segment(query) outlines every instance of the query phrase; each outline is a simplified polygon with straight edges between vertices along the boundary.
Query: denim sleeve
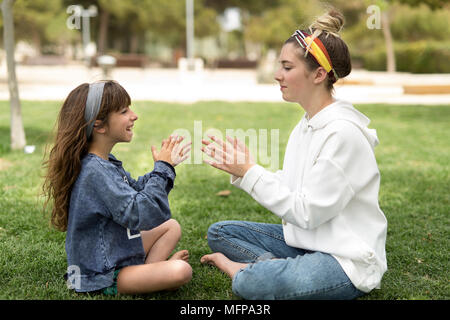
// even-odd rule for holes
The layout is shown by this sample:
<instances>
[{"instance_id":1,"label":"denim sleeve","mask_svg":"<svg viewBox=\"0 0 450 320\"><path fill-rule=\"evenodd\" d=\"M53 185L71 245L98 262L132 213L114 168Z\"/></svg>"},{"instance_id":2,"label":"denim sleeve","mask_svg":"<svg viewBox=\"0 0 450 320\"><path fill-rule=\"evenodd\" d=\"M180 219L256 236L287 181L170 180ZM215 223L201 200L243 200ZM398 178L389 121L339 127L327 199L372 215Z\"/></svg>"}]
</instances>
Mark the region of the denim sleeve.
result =
<instances>
[{"instance_id":1,"label":"denim sleeve","mask_svg":"<svg viewBox=\"0 0 450 320\"><path fill-rule=\"evenodd\" d=\"M138 177L138 179L136 180L132 178L129 172L125 171L125 173L129 182L130 186L134 188L137 192L143 190L148 180L152 175L153 174L158 174L158 172L153 171L142 176ZM170 164L164 161L156 161L162 163L166 165L172 172L175 177L176 175L175 170L173 166ZM173 187L173 183L168 183L166 187L166 189L167 195ZM174 180L173 178L172 181Z\"/></svg>"},{"instance_id":2,"label":"denim sleeve","mask_svg":"<svg viewBox=\"0 0 450 320\"><path fill-rule=\"evenodd\" d=\"M126 182L121 176L115 168L106 167L99 162L97 169L90 175L91 179L89 179L98 200L103 203L105 210L99 213L111 219L121 225L132 230L149 230L161 224L170 219L171 215L168 198L168 192L173 187L173 183L175 176L174 172L166 164L157 161L153 171L147 174L141 179L135 182L143 187L138 191Z\"/></svg>"}]
</instances>

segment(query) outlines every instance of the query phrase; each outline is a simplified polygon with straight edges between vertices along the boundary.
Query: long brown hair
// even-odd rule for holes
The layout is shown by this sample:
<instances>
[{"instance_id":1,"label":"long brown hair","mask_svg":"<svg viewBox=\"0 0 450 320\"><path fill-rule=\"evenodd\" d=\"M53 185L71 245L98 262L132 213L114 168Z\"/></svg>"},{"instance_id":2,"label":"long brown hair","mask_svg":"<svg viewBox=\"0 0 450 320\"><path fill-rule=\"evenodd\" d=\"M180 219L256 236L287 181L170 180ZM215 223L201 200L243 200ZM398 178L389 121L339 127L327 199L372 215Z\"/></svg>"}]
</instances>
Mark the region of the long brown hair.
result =
<instances>
[{"instance_id":1,"label":"long brown hair","mask_svg":"<svg viewBox=\"0 0 450 320\"><path fill-rule=\"evenodd\" d=\"M352 68L350 54L346 43L341 39L339 34L345 22L344 16L340 12L335 9L332 9L315 20L310 26L308 31L302 30L311 33L313 38L318 37L325 47L330 57L333 67L339 78L343 78L349 74L350 74ZM315 59L312 54L307 54L305 58L302 53L299 58L305 61L308 69L312 71L321 66L319 64ZM332 91L335 80L328 77L326 85L327 89ZM296 40L292 35L285 43L293 43L301 49Z\"/></svg>"},{"instance_id":2,"label":"long brown hair","mask_svg":"<svg viewBox=\"0 0 450 320\"><path fill-rule=\"evenodd\" d=\"M89 89L89 84L85 83L72 90L64 102L59 114L56 125L57 126L55 139L49 155L48 160L44 160L43 165L47 170L42 188L45 197L44 210L45 211L49 203L53 204L51 211L51 224L57 229L61 231L67 231L68 216L70 197L73 185L77 179L81 169L81 160L88 152L90 139L87 139L86 132L87 123L84 116L86 102ZM119 110L130 105L131 101L129 95L121 85L114 81L106 81L104 88L100 109L96 119L91 121L100 120L107 125L109 113Z\"/></svg>"}]
</instances>

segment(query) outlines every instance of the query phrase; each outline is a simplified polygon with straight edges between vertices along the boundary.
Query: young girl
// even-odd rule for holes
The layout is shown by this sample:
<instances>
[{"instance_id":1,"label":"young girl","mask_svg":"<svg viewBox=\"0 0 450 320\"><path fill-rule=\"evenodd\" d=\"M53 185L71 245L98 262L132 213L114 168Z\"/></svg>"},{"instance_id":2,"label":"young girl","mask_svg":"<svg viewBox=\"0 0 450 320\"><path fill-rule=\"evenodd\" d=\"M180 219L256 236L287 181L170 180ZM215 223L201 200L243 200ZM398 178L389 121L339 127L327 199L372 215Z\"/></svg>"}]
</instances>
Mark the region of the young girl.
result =
<instances>
[{"instance_id":1,"label":"young girl","mask_svg":"<svg viewBox=\"0 0 450 320\"><path fill-rule=\"evenodd\" d=\"M255 200L282 219L282 225L239 221L227 221L214 224L208 230L208 244L215 253L203 256L201 262L214 265L232 277L232 289L238 295L247 299L354 299L378 287L387 266L385 248L387 222L378 202L380 176L373 149L378 142L375 130L366 128L370 120L347 102L334 99L332 95L333 83L351 73L350 57L347 46L339 36L343 23L343 15L333 10L319 18L306 30L298 30L284 43L280 55L281 68L276 72L275 79L279 82L284 101L298 102L305 111L305 115L293 130L288 141L282 170L273 173L254 163L245 145L228 137L226 142L210 136L213 142L204 140L203 151L216 161L206 161L213 166L232 174L231 183L251 195Z\"/></svg>"},{"instance_id":2,"label":"young girl","mask_svg":"<svg viewBox=\"0 0 450 320\"><path fill-rule=\"evenodd\" d=\"M192 270L188 262L188 250L183 250L175 253L168 259L181 237L181 226L171 218L168 195L173 186L175 175L174 167L188 157L190 144L181 145L182 137L171 137L163 141L160 152L152 145L152 153L155 163L154 170L135 180L124 169L121 162L110 153L116 143L132 141L134 123L138 118L130 108L130 97L121 85L113 81L102 81L89 84L83 84L74 89L65 100L58 118L56 139L46 164L48 170L43 188L49 202L53 203L51 223L59 230L66 231L66 248L70 286L78 292L88 292L101 290L105 293L137 294L177 288L191 280Z\"/></svg>"}]
</instances>

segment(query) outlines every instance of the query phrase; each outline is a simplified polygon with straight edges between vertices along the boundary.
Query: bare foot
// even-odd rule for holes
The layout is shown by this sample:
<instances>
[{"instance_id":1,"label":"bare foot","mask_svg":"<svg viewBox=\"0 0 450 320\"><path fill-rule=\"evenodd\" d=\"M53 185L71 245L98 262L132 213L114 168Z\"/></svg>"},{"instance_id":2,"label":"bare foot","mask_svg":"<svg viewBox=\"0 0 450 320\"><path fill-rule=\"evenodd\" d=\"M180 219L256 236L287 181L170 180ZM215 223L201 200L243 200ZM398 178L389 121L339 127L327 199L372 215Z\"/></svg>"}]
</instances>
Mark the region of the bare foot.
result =
<instances>
[{"instance_id":1,"label":"bare foot","mask_svg":"<svg viewBox=\"0 0 450 320\"><path fill-rule=\"evenodd\" d=\"M188 250L180 250L172 255L168 260L184 260L186 262L190 261L189 260L189 254Z\"/></svg>"},{"instance_id":2,"label":"bare foot","mask_svg":"<svg viewBox=\"0 0 450 320\"><path fill-rule=\"evenodd\" d=\"M234 274L241 269L246 267L249 264L235 262L227 258L226 256L219 252L216 252L218 253L209 254L202 257L200 261L203 264L207 264L212 265L216 267L227 274L232 278L233 278Z\"/></svg>"}]
</instances>

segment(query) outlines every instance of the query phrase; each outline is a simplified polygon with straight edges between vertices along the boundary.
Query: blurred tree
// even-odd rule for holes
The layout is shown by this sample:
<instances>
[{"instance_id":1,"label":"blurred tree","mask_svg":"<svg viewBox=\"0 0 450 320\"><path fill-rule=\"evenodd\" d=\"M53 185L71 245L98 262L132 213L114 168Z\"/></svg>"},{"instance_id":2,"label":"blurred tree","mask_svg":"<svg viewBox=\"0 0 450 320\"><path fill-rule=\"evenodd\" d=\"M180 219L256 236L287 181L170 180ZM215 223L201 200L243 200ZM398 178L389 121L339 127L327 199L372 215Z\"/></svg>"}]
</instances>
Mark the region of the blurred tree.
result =
<instances>
[{"instance_id":1,"label":"blurred tree","mask_svg":"<svg viewBox=\"0 0 450 320\"><path fill-rule=\"evenodd\" d=\"M374 3L380 8L381 12L381 27L385 41L386 52L387 72L396 72L396 63L395 58L394 43L390 27L390 23L391 17L390 19L389 5L386 0L378 0Z\"/></svg>"},{"instance_id":2,"label":"blurred tree","mask_svg":"<svg viewBox=\"0 0 450 320\"><path fill-rule=\"evenodd\" d=\"M364 1L356 0L330 0L329 3L340 11L341 11L345 18L345 24L343 30L351 28L356 25L361 21L362 14L366 15L366 10L368 5Z\"/></svg>"},{"instance_id":3,"label":"blurred tree","mask_svg":"<svg viewBox=\"0 0 450 320\"><path fill-rule=\"evenodd\" d=\"M427 41L432 40L443 40L448 39L448 34L450 31L450 12L445 9L445 5L441 8L427 1L388 0L378 1L368 0L364 1L344 0L332 0L338 9L344 8L343 11L347 21L348 12L344 9L354 3L356 10L356 23L347 24L342 36L349 45L351 49L352 59L356 60L356 65L368 60L369 56L373 54L373 59L378 61L380 56L377 52L383 51L385 58L385 70L397 70L397 63L395 59L396 54L394 52L397 44L414 41L423 40ZM367 22L369 16L366 10L369 6L374 4L378 6L382 14L382 25L378 28L368 30ZM342 2L346 2L347 5L342 6ZM381 47L390 48L386 50ZM403 66L402 71L406 71Z\"/></svg>"},{"instance_id":4,"label":"blurred tree","mask_svg":"<svg viewBox=\"0 0 450 320\"><path fill-rule=\"evenodd\" d=\"M244 11L248 11L252 15L260 15L265 11L271 8L277 7L281 4L282 0L244 0L246 1L238 0L229 0L225 1L221 0L204 0L204 6L213 8L219 12L222 13L228 8L234 7L239 8Z\"/></svg>"},{"instance_id":5,"label":"blurred tree","mask_svg":"<svg viewBox=\"0 0 450 320\"><path fill-rule=\"evenodd\" d=\"M126 39L129 46L124 50L122 45L121 50L136 53L143 47L146 32L149 32L160 42L175 48L184 48L186 43L185 36L185 0L179 0L173 1L159 0L96 0L99 7L100 20L98 44L99 51L103 52L107 50L108 38L108 31L113 31L114 37L116 42L121 42ZM217 12L211 8L204 7L205 0L196 0L194 9L195 19L195 33L196 37L203 37L218 33L219 27L217 20Z\"/></svg>"},{"instance_id":6,"label":"blurred tree","mask_svg":"<svg viewBox=\"0 0 450 320\"><path fill-rule=\"evenodd\" d=\"M314 17L324 10L316 1L305 0L300 2L296 0L279 0L279 5L264 11L259 15L252 15L249 19L244 31L246 40L256 42L261 42L268 48L280 48L284 41L288 39L297 28L307 28Z\"/></svg>"},{"instance_id":7,"label":"blurred tree","mask_svg":"<svg viewBox=\"0 0 450 320\"><path fill-rule=\"evenodd\" d=\"M51 35L54 41L56 30L48 28L49 22L54 21L57 16L61 17L63 9L61 0L35 0L31 1L23 0L16 0L14 14L14 20L16 28L16 37L19 39L26 39L32 42L33 45L38 52L41 52L42 47L42 43L46 41L49 32L54 32ZM65 32L67 29L64 23L58 30L60 32ZM57 25L53 25L54 28Z\"/></svg>"},{"instance_id":8,"label":"blurred tree","mask_svg":"<svg viewBox=\"0 0 450 320\"><path fill-rule=\"evenodd\" d=\"M449 39L450 29L450 10L440 9L432 9L424 4L417 6L396 5L392 6L394 18L392 21L391 26L393 37L399 41L404 42L408 42L424 40L433 41L431 40L445 41Z\"/></svg>"},{"instance_id":9,"label":"blurred tree","mask_svg":"<svg viewBox=\"0 0 450 320\"><path fill-rule=\"evenodd\" d=\"M394 42L391 31L391 12L390 8L394 2L406 4L410 6L418 6L422 4L426 5L430 8L435 9L440 8L445 5L448 5L448 0L378 0L375 2L381 9L381 17L382 29L385 41L386 48L387 70L389 72L396 72L396 65L394 47Z\"/></svg>"},{"instance_id":10,"label":"blurred tree","mask_svg":"<svg viewBox=\"0 0 450 320\"><path fill-rule=\"evenodd\" d=\"M396 2L404 4L411 6L418 6L422 5L422 4L427 6L431 9L438 9L446 7L448 8L450 3L449 0L387 0L390 2Z\"/></svg>"},{"instance_id":11,"label":"blurred tree","mask_svg":"<svg viewBox=\"0 0 450 320\"><path fill-rule=\"evenodd\" d=\"M65 22L67 16L63 4L63 0L37 0L33 1L25 0L15 0L14 9L15 40L24 40L31 43L38 53L55 49L56 45L62 47L77 37L77 33L67 28ZM0 28L2 24L2 20L0 17Z\"/></svg>"},{"instance_id":12,"label":"blurred tree","mask_svg":"<svg viewBox=\"0 0 450 320\"><path fill-rule=\"evenodd\" d=\"M227 8L238 8L240 12L242 30L234 30L227 35L227 50L231 50L230 46L235 48L238 40L243 50L232 50L236 52L240 51L244 53L247 57L248 55L249 48L259 47L263 50L258 50L258 59L268 46L266 38L261 36L257 29L261 22L265 22L262 16L269 14L268 11L274 10L282 4L283 0L245 0L247 1L231 0L224 1L222 0L205 0L205 6L212 8L222 15Z\"/></svg>"},{"instance_id":13,"label":"blurred tree","mask_svg":"<svg viewBox=\"0 0 450 320\"><path fill-rule=\"evenodd\" d=\"M381 45L383 40L386 48L387 71L396 71L396 66L394 50L394 38L401 33L403 37L411 38L415 36L420 36L421 30L416 33L411 32L412 29L429 30L428 33L443 30L439 34L448 37L446 22L447 16L441 12L438 16L434 13L421 18L425 13L420 14L416 11L416 16L421 15L416 19L411 19L403 26L397 21L392 19L393 14L391 7L396 3L401 3L413 7L424 5L432 9L437 9L448 6L449 0L368 0L364 1L350 0L329 0L328 3L343 12L346 22L343 34L344 41L347 37L353 45L354 51L357 56L363 51ZM265 49L272 48L277 48L287 39L289 30L295 30L299 23L303 23L302 27L308 27L307 23L311 22L315 15L319 14L327 9L327 4L319 4L314 1L280 0L272 1L246 1L230 0L225 2L218 0L206 0L207 4L212 6L220 12L229 7L236 6L249 13L248 17L243 13L243 31L245 40L257 43L262 43ZM381 25L378 30L371 30L371 36L368 38L366 22L368 17L366 10L369 5L376 5L380 9L380 17ZM394 23L394 34L390 31ZM422 26L416 24L421 22Z\"/></svg>"},{"instance_id":14,"label":"blurred tree","mask_svg":"<svg viewBox=\"0 0 450 320\"><path fill-rule=\"evenodd\" d=\"M91 28L93 39L97 39L98 52L102 53L112 49L117 52L146 52L145 43L151 43L153 47L160 44L183 51L186 45L185 30L185 0L77 0L76 2L85 8L93 4L97 6L99 14L95 19L91 19ZM229 7L240 8L242 29L229 34L229 38L233 38L235 48L244 48L238 52L247 54L249 48L258 53L259 57L270 48L278 48L290 35L289 33L299 27L307 27L314 17L326 10L326 4L310 0L299 1L295 0L195 0L195 37L218 36L220 29L217 17ZM412 27L424 34L432 35L442 29L447 31L445 20L448 16L444 15L439 8L448 8L449 0L328 0L328 2L343 12L347 20L342 37L355 45L353 50L356 54L385 40L386 47L393 43L394 39L389 40L389 32L392 27L392 37L396 39L408 38L414 40L418 33L410 32ZM64 21L68 16L65 9L70 5L74 4L73 0L16 0L14 20L16 28L16 39L29 39L40 51L46 43L80 42L80 33L68 29ZM373 4L378 5L382 8L383 28L372 31L369 38L365 24L367 7ZM392 9L396 4L415 8L428 7L440 14L427 10L420 14L416 11L410 11L416 18L416 22L404 15L400 15ZM440 32L441 37L449 36Z\"/></svg>"},{"instance_id":15,"label":"blurred tree","mask_svg":"<svg viewBox=\"0 0 450 320\"><path fill-rule=\"evenodd\" d=\"M410 6L418 6L423 4L433 9L441 8L444 4L448 4L448 0L378 0L378 4L383 7L382 10L382 26L383 32L385 39L386 44L387 64L387 72L393 72L396 70L396 66L394 48L394 42L392 36L390 25L390 15L389 4L394 2L406 4Z\"/></svg>"},{"instance_id":16,"label":"blurred tree","mask_svg":"<svg viewBox=\"0 0 450 320\"><path fill-rule=\"evenodd\" d=\"M16 75L16 66L14 56L14 34L13 11L14 0L3 0L1 4L3 23L4 45L6 53L8 76L8 84L10 95L11 122L11 149L22 149L26 146L26 141L21 112L21 107L17 80Z\"/></svg>"},{"instance_id":17,"label":"blurred tree","mask_svg":"<svg viewBox=\"0 0 450 320\"><path fill-rule=\"evenodd\" d=\"M108 29L110 17L110 13L108 3L108 1L100 0L77 0L74 4L74 0L62 0L63 12L66 19L69 17L66 11L68 7L75 4L81 6L85 9L89 9L89 6L94 6L97 8L98 14L95 18L91 18L90 21L91 41L97 42L97 51L99 54L103 54L106 48L107 44ZM77 42L81 42L81 34L82 33L78 32ZM97 35L97 41L93 40Z\"/></svg>"}]
</instances>

